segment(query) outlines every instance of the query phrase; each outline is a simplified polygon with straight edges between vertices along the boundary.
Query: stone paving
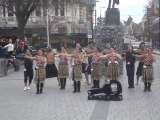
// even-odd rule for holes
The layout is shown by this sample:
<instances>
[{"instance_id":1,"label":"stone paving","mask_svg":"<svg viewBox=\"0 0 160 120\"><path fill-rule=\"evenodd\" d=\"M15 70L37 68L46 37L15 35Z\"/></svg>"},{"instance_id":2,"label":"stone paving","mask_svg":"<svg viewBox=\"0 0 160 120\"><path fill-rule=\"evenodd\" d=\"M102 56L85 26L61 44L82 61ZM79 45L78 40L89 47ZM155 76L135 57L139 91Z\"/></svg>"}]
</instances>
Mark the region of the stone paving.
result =
<instances>
[{"instance_id":1,"label":"stone paving","mask_svg":"<svg viewBox=\"0 0 160 120\"><path fill-rule=\"evenodd\" d=\"M123 95L124 101L99 101L93 100L87 101L87 90L91 88L91 85L87 86L84 79L82 82L82 88L81 93L72 93L73 89L72 80L67 80L67 85L65 90L59 90L58 83L56 78L52 79L47 79L45 85L44 89L44 93L40 95L35 95L35 84L32 83L31 90L27 91L23 91L23 72L22 68L19 72L10 72L7 77L0 77L0 120L160 120L160 91L159 93L160 86L160 82L159 80L160 76L159 72L160 68L160 57L157 56L158 60L155 64L155 81L152 86L152 92L143 93L143 84L141 81L135 89L128 89L127 78L124 70L124 74L120 78L123 88Z\"/></svg>"},{"instance_id":2,"label":"stone paving","mask_svg":"<svg viewBox=\"0 0 160 120\"><path fill-rule=\"evenodd\" d=\"M152 86L152 92L146 92L148 93L143 92L144 86L142 82L140 80L140 84L134 89L128 89L127 86L127 82L125 82L127 78L126 79L125 74L122 76L121 76L120 80L122 84L123 88L123 96L124 100L120 102L115 102L111 101L110 104L108 113L107 120L160 120L160 91L159 93L160 85L160 58L158 55L157 57L157 61L154 65L155 69L154 68L155 76L155 80Z\"/></svg>"}]
</instances>

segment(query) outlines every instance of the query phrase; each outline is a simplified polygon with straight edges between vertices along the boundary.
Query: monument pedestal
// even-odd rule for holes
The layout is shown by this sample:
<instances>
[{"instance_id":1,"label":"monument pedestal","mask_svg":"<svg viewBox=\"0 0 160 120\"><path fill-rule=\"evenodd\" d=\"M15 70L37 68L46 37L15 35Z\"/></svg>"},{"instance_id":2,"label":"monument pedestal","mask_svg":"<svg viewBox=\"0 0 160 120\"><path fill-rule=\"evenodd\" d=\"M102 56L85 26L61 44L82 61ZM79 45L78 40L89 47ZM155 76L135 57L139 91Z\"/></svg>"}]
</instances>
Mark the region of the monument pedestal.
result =
<instances>
[{"instance_id":1,"label":"monument pedestal","mask_svg":"<svg viewBox=\"0 0 160 120\"><path fill-rule=\"evenodd\" d=\"M106 12L105 22L105 26L101 26L97 27L98 29L97 28L97 33L95 35L95 40L96 46L102 49L105 49L107 43L112 43L113 41L116 45L117 50L120 54L122 53L123 37L123 27L120 23L120 13L118 9L119 8L108 8ZM120 68L120 72L122 75L123 71L123 61L121 61L119 62Z\"/></svg>"}]
</instances>

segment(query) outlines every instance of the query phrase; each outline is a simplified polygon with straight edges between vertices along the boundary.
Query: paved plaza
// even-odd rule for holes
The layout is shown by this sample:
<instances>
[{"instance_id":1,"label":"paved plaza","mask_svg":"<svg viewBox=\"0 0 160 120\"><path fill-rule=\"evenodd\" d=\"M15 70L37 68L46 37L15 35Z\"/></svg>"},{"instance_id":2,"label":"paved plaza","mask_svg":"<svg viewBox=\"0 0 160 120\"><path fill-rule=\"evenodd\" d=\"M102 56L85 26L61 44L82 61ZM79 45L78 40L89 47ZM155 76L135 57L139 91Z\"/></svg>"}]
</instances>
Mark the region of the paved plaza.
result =
<instances>
[{"instance_id":1,"label":"paved plaza","mask_svg":"<svg viewBox=\"0 0 160 120\"><path fill-rule=\"evenodd\" d=\"M58 86L57 78L51 79L47 79L45 83L44 93L36 96L35 84L32 83L31 90L27 91L23 91L23 69L17 72L10 71L7 77L0 77L0 120L160 120L160 60L160 56L157 56L157 61L154 66L155 66L155 80L152 86L152 92L148 92L144 93L143 90L144 87L142 82L140 81L139 85L134 88L136 89L128 89L127 77L124 68L124 74L120 77L120 81L123 87L123 101L105 101L87 100L87 92L91 87L91 85L87 85L83 79L82 83L81 93L72 93L73 89L73 81L68 79L66 89L61 91ZM103 79L100 83L104 83ZM125 63L124 66L125 69Z\"/></svg>"}]
</instances>

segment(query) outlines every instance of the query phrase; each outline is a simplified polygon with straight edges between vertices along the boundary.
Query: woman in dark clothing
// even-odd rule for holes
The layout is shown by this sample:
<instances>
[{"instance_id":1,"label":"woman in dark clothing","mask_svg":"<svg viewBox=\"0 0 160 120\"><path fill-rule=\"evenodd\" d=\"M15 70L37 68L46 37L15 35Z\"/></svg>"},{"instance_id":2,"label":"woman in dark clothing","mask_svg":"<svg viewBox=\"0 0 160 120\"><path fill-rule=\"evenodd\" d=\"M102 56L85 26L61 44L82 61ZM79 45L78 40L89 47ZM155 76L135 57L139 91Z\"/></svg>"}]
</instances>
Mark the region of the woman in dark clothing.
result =
<instances>
[{"instance_id":1,"label":"woman in dark clothing","mask_svg":"<svg viewBox=\"0 0 160 120\"><path fill-rule=\"evenodd\" d=\"M28 58L31 57L32 57L31 52L28 50L26 50L26 54L24 60L24 85L25 83L24 91L31 89L30 88L31 82L32 84L33 74L33 59ZM29 77L29 83L27 88L27 83Z\"/></svg>"},{"instance_id":2,"label":"woman in dark clothing","mask_svg":"<svg viewBox=\"0 0 160 120\"><path fill-rule=\"evenodd\" d=\"M128 46L128 50L125 54L126 58L126 67L128 79L128 84L129 84L128 88L134 88L134 77L135 67L135 63L136 59L135 56L132 55L138 54L134 51L133 50L133 46L129 45Z\"/></svg>"}]
</instances>

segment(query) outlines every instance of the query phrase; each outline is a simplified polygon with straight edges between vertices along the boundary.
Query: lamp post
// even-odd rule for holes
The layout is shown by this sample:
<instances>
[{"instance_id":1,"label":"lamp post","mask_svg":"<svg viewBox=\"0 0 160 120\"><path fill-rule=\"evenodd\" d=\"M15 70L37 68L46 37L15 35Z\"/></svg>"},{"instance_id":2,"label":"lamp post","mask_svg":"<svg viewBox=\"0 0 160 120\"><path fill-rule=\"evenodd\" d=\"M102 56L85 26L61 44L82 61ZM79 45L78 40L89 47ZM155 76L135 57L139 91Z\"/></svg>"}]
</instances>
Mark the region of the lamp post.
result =
<instances>
[{"instance_id":1,"label":"lamp post","mask_svg":"<svg viewBox=\"0 0 160 120\"><path fill-rule=\"evenodd\" d=\"M47 25L47 46L48 48L50 43L49 38L49 19L48 8L47 11L46 21Z\"/></svg>"},{"instance_id":2,"label":"lamp post","mask_svg":"<svg viewBox=\"0 0 160 120\"><path fill-rule=\"evenodd\" d=\"M149 7L147 7L147 39L149 43L150 41L150 18Z\"/></svg>"},{"instance_id":3,"label":"lamp post","mask_svg":"<svg viewBox=\"0 0 160 120\"><path fill-rule=\"evenodd\" d=\"M96 19L97 15L96 14L97 14L96 7L96 3L100 1L95 1L95 25L96 27L96 21L97 17Z\"/></svg>"}]
</instances>

